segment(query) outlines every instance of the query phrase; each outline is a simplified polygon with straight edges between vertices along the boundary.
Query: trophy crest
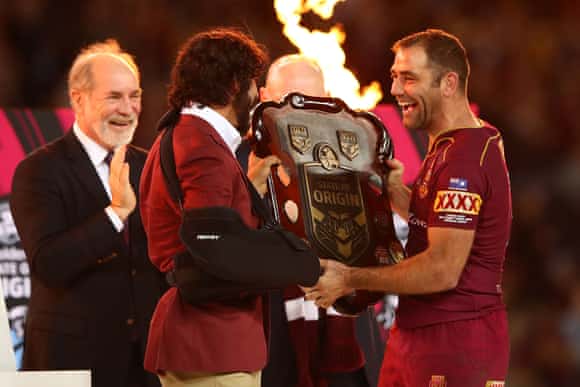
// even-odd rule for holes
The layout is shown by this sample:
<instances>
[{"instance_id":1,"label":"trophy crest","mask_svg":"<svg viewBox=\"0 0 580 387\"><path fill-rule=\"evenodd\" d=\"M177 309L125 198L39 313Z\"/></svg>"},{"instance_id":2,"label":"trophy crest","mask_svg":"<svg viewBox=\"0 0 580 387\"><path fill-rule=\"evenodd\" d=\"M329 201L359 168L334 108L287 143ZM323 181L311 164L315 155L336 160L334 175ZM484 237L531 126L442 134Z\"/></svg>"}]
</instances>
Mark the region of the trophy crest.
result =
<instances>
[{"instance_id":1,"label":"trophy crest","mask_svg":"<svg viewBox=\"0 0 580 387\"><path fill-rule=\"evenodd\" d=\"M283 166L274 169L269 181L270 196L275 219L287 229L308 240L320 257L334 259L351 266L373 266L398 263L404 256L404 251L395 235L389 200L383 186L383 179L387 172L382 161L393 157L393 146L387 130L381 121L371 113L350 110L341 99L305 96L299 93L290 93L281 103L267 102L258 105L252 114L253 148L259 158L275 153L282 161ZM358 290L354 294L338 299L334 306L340 313L355 315L381 298L383 293Z\"/></svg>"}]
</instances>

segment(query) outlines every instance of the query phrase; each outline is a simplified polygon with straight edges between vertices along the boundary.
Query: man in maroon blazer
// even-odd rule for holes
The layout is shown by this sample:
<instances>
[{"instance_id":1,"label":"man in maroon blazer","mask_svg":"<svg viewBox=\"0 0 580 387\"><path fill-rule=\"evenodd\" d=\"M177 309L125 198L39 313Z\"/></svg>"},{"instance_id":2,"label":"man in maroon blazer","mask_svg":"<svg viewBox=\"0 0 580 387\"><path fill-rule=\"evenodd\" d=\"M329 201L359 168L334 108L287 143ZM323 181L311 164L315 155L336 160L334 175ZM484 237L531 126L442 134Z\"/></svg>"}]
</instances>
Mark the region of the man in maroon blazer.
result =
<instances>
[{"instance_id":1,"label":"man in maroon blazer","mask_svg":"<svg viewBox=\"0 0 580 387\"><path fill-rule=\"evenodd\" d=\"M235 156L235 151L248 128L250 110L257 100L256 80L265 70L267 60L265 52L251 39L238 31L217 29L193 35L180 49L172 74L172 81L169 92L169 104L173 111L180 114L173 132L173 145L177 175L184 197L184 207L188 209L216 206L232 208L237 211L248 227L258 227L258 218L252 213L250 196L245 175ZM241 296L234 301L194 306L184 303L176 288L171 288L161 299L152 318L145 362L145 368L158 374L164 386L260 386L260 372L267 360L266 340L263 325L262 298L254 295ZM186 250L178 235L181 218L180 210L168 192L160 166L160 138L151 149L141 180L141 212L148 237L151 261L163 272L173 269L172 257Z\"/></svg>"}]
</instances>

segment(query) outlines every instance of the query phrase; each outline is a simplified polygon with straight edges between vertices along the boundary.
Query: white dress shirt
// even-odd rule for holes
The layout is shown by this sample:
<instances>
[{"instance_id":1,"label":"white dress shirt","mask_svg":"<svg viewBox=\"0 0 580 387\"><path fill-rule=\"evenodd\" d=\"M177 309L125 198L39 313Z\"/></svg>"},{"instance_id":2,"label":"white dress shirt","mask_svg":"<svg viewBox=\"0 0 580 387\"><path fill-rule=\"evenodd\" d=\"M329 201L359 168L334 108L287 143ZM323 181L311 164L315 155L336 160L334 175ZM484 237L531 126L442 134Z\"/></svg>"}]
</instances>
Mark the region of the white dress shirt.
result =
<instances>
[{"instance_id":1,"label":"white dress shirt","mask_svg":"<svg viewBox=\"0 0 580 387\"><path fill-rule=\"evenodd\" d=\"M86 152L99 177L110 200L111 198L111 193L109 183L109 166L105 161L108 151L85 134L79 127L77 121L73 125L73 130L74 134L78 139ZM123 230L124 225L120 218L109 205L105 210L105 211L115 228L119 232Z\"/></svg>"},{"instance_id":2,"label":"white dress shirt","mask_svg":"<svg viewBox=\"0 0 580 387\"><path fill-rule=\"evenodd\" d=\"M235 153L242 140L241 136L236 128L222 115L209 107L200 105L194 102L190 107L183 107L180 114L196 116L209 123L218 133L227 145L235 158Z\"/></svg>"}]
</instances>

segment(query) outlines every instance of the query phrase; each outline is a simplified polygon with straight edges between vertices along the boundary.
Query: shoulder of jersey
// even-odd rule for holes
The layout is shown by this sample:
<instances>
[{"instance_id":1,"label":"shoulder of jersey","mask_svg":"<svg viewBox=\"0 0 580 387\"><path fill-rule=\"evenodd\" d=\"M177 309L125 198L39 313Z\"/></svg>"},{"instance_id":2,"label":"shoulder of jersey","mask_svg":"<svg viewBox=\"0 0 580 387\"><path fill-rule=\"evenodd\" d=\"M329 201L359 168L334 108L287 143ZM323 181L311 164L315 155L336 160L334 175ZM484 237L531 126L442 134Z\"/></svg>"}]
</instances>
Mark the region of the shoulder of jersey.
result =
<instances>
[{"instance_id":1,"label":"shoulder of jersey","mask_svg":"<svg viewBox=\"0 0 580 387\"><path fill-rule=\"evenodd\" d=\"M475 162L480 163L483 156L488 152L490 145L501 139L499 131L495 128L490 126L484 126L484 127L458 131L450 135L450 139L448 147L446 151L446 160L461 160L464 162Z\"/></svg>"}]
</instances>

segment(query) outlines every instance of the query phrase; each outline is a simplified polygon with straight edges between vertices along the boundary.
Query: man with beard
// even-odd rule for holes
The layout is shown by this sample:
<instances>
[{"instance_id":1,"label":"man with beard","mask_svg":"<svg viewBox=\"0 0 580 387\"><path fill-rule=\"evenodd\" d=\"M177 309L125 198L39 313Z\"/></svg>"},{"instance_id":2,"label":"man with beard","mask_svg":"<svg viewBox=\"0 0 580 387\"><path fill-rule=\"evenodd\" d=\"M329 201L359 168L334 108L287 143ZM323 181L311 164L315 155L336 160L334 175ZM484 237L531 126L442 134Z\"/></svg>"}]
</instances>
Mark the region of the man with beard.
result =
<instances>
[{"instance_id":1,"label":"man with beard","mask_svg":"<svg viewBox=\"0 0 580 387\"><path fill-rule=\"evenodd\" d=\"M249 126L251 109L257 101L256 79L265 71L267 56L257 43L241 32L229 29L216 29L193 35L181 48L172 72L172 80L169 90L169 101L171 112L172 141L176 174L183 197L183 209L189 211L214 207L234 209L249 228L257 228L259 220L252 210L249 182L236 158L235 152ZM265 366L267 358L266 341L263 324L262 297L252 293L241 293L225 301L213 301L197 305L187 304L177 288L171 288L161 299L153 316L145 363L147 369L158 374L163 386L259 386L261 369ZM181 210L169 193L160 163L162 134L154 143L148 157L141 182L141 208L153 263L163 272L171 272L175 267L173 257L182 255L186 249L179 237L179 229L182 219ZM237 251L232 253L231 261L244 264L252 251Z\"/></svg>"},{"instance_id":2,"label":"man with beard","mask_svg":"<svg viewBox=\"0 0 580 387\"><path fill-rule=\"evenodd\" d=\"M162 276L149 261L145 236L139 213L135 209L137 202L135 192L146 157L144 150L127 145L132 140L141 108L141 92L138 69L132 57L121 49L115 40L89 45L76 58L69 72L68 92L76 120L71 131L55 141L37 150L19 164L14 177L11 198L11 209L31 271L32 290L25 325L23 369L36 370L91 369L92 385L98 387L159 386L157 377L144 371L143 364L145 346L150 318L157 301L165 288Z\"/></svg>"},{"instance_id":3,"label":"man with beard","mask_svg":"<svg viewBox=\"0 0 580 387\"><path fill-rule=\"evenodd\" d=\"M395 58L391 71L392 81L391 92L402 109L403 123L407 128L426 131L429 137L429 150L412 192L402 182L403 165L395 159L386 163L392 169L388 182L393 208L409 222L408 258L395 266L372 268L350 268L333 261L324 261L325 273L315 288L309 290L308 297L322 306L330 305L335 299L355 289L378 290L401 295L395 326L391 332L381 374L380 386L504 386L509 357L509 344L506 312L502 297L502 272L512 219L510 186L500 132L488 123L477 118L470 109L467 94L469 66L465 49L457 38L441 30L426 30L403 38L393 46Z\"/></svg>"}]
</instances>

